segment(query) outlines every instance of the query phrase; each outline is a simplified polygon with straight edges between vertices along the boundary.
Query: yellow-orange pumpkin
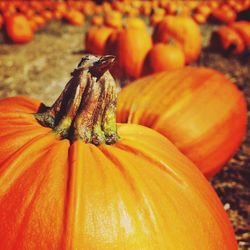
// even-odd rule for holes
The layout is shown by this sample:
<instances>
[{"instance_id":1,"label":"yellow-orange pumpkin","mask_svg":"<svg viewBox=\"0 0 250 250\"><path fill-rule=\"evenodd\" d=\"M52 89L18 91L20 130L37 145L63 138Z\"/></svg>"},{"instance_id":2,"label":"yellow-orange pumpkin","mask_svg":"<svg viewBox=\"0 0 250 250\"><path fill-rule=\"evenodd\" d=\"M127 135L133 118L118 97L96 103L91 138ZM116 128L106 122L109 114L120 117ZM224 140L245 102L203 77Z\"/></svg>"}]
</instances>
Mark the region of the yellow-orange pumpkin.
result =
<instances>
[{"instance_id":1,"label":"yellow-orange pumpkin","mask_svg":"<svg viewBox=\"0 0 250 250\"><path fill-rule=\"evenodd\" d=\"M209 250L213 249L228 250L236 250L237 246L233 230L221 203L210 185L190 161L185 157L165 138L153 130L137 125L118 125L119 140L113 145L102 144L98 146L94 145L98 142L114 143L117 139L114 111L115 93L114 95L115 84L108 72L104 72L110 62L110 57L101 58L85 57L76 70L61 96L51 108L47 108L42 112L40 102L26 97L18 97L8 98L0 101L0 136L1 140L0 157L0 248L5 250L16 249L55 249L130 250L134 249L157 250Z\"/></svg>"},{"instance_id":2,"label":"yellow-orange pumpkin","mask_svg":"<svg viewBox=\"0 0 250 250\"><path fill-rule=\"evenodd\" d=\"M206 68L185 67L181 69L156 74L140 79L124 88L118 95L118 121L145 125L158 131L164 135L169 139L189 158L194 162L207 177L210 177L217 173L225 163L235 152L238 148L245 134L247 114L245 99L242 94L225 76L214 70Z\"/></svg>"}]
</instances>

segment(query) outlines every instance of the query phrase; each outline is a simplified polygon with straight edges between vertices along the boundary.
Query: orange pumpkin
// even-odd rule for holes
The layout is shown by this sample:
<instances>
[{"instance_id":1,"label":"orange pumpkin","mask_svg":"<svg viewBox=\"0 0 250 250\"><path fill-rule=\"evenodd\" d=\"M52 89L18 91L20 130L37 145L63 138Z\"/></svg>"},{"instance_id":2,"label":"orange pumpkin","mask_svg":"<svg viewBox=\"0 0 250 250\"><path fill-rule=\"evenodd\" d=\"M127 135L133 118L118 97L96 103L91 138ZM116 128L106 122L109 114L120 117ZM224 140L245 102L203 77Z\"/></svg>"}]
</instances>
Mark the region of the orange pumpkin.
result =
<instances>
[{"instance_id":1,"label":"orange pumpkin","mask_svg":"<svg viewBox=\"0 0 250 250\"><path fill-rule=\"evenodd\" d=\"M43 25L47 22L46 21L42 16L38 15L34 15L34 18L33 16L32 20L36 25L36 26L40 28L40 27L45 26Z\"/></svg>"},{"instance_id":2,"label":"orange pumpkin","mask_svg":"<svg viewBox=\"0 0 250 250\"><path fill-rule=\"evenodd\" d=\"M167 16L155 27L153 35L154 42L164 42L162 43L168 42L170 37L180 44L182 47L185 55L186 63L190 63L196 61L200 54L201 50L201 36L199 27L191 17L181 16Z\"/></svg>"},{"instance_id":3,"label":"orange pumpkin","mask_svg":"<svg viewBox=\"0 0 250 250\"><path fill-rule=\"evenodd\" d=\"M140 77L143 73L144 67L144 61L148 52L152 46L152 41L150 36L147 31L148 30L143 29L133 28L125 28L119 32L117 42L119 66L120 66L122 72L127 76L132 78L136 78Z\"/></svg>"},{"instance_id":4,"label":"orange pumpkin","mask_svg":"<svg viewBox=\"0 0 250 250\"><path fill-rule=\"evenodd\" d=\"M204 14L200 13L194 13L192 16L193 20L197 23L199 24L203 24L206 23L207 19L207 18Z\"/></svg>"},{"instance_id":5,"label":"orange pumpkin","mask_svg":"<svg viewBox=\"0 0 250 250\"><path fill-rule=\"evenodd\" d=\"M28 20L24 15L20 14L16 14L6 18L5 23L6 33L12 42L17 43L25 43L30 42L33 38L33 33L32 28L29 21Z\"/></svg>"},{"instance_id":6,"label":"orange pumpkin","mask_svg":"<svg viewBox=\"0 0 250 250\"><path fill-rule=\"evenodd\" d=\"M104 20L103 16L98 15L94 15L91 19L91 24L94 25L99 25L97 26L103 25Z\"/></svg>"},{"instance_id":7,"label":"orange pumpkin","mask_svg":"<svg viewBox=\"0 0 250 250\"><path fill-rule=\"evenodd\" d=\"M153 73L170 70L184 67L185 63L185 56L182 50L179 45L172 44L156 43L149 52L148 57L148 61L150 69L150 72Z\"/></svg>"},{"instance_id":8,"label":"orange pumpkin","mask_svg":"<svg viewBox=\"0 0 250 250\"><path fill-rule=\"evenodd\" d=\"M240 22L236 22L232 23L230 27L233 29L240 35L244 42L246 46L250 48L250 22L246 21L238 21Z\"/></svg>"},{"instance_id":9,"label":"orange pumpkin","mask_svg":"<svg viewBox=\"0 0 250 250\"><path fill-rule=\"evenodd\" d=\"M73 9L70 10L66 13L65 18L69 23L70 24L75 26L79 26L83 25L85 20L84 16L80 11Z\"/></svg>"},{"instance_id":10,"label":"orange pumpkin","mask_svg":"<svg viewBox=\"0 0 250 250\"><path fill-rule=\"evenodd\" d=\"M209 3L203 3L205 4L201 4L196 7L194 11L196 12L194 13L199 13L205 15L203 16L207 17L211 14L212 10L212 9L209 5Z\"/></svg>"},{"instance_id":11,"label":"orange pumpkin","mask_svg":"<svg viewBox=\"0 0 250 250\"><path fill-rule=\"evenodd\" d=\"M47 21L51 20L53 17L53 13L51 11L45 10L41 12L41 16Z\"/></svg>"},{"instance_id":12,"label":"orange pumpkin","mask_svg":"<svg viewBox=\"0 0 250 250\"><path fill-rule=\"evenodd\" d=\"M117 137L115 118L115 84L107 69L110 57L101 58L85 57L74 72L63 93L52 107L42 109L41 102L24 97L12 97L0 101L0 136L1 140L0 155L0 214L1 218L0 229L0 248L5 250L16 249L90 249L129 250L133 249L156 250L198 249L207 250L215 249L226 250L237 250L237 245L232 227L220 201L208 182L190 161L185 157L165 138L153 130L137 125L122 124L118 125L119 141ZM103 143L97 147L98 141Z\"/></svg>"},{"instance_id":13,"label":"orange pumpkin","mask_svg":"<svg viewBox=\"0 0 250 250\"><path fill-rule=\"evenodd\" d=\"M167 14L172 15L176 15L178 11L178 5L177 3L173 1L169 1L165 9Z\"/></svg>"},{"instance_id":14,"label":"orange pumpkin","mask_svg":"<svg viewBox=\"0 0 250 250\"><path fill-rule=\"evenodd\" d=\"M127 18L126 18L124 22L125 22L125 27L128 28L132 28L145 29L145 30L147 29L146 25L142 19L137 17L129 17Z\"/></svg>"},{"instance_id":15,"label":"orange pumpkin","mask_svg":"<svg viewBox=\"0 0 250 250\"><path fill-rule=\"evenodd\" d=\"M140 13L146 16L149 16L152 10L151 6L149 1L143 1L140 7Z\"/></svg>"},{"instance_id":16,"label":"orange pumpkin","mask_svg":"<svg viewBox=\"0 0 250 250\"><path fill-rule=\"evenodd\" d=\"M224 23L229 24L235 21L236 17L237 16L235 12L230 6L226 5L223 5L219 7L218 8L213 10L212 15L212 19L215 19L216 21Z\"/></svg>"},{"instance_id":17,"label":"orange pumpkin","mask_svg":"<svg viewBox=\"0 0 250 250\"><path fill-rule=\"evenodd\" d=\"M105 52L105 48L107 40L110 35L113 31L113 29L108 27L91 27L87 32L85 38L85 47L88 52L94 54L99 55L103 55Z\"/></svg>"},{"instance_id":18,"label":"orange pumpkin","mask_svg":"<svg viewBox=\"0 0 250 250\"><path fill-rule=\"evenodd\" d=\"M186 68L156 74L140 79L124 88L118 95L118 121L133 123L144 125L154 129L161 133L169 139L189 158L194 162L207 177L211 177L220 170L225 163L231 158L238 148L245 134L247 113L245 99L241 93L231 82L218 72L211 69L206 68L184 67Z\"/></svg>"},{"instance_id":19,"label":"orange pumpkin","mask_svg":"<svg viewBox=\"0 0 250 250\"><path fill-rule=\"evenodd\" d=\"M155 26L156 25L164 19L164 16L158 14L154 14L150 16L150 25Z\"/></svg>"},{"instance_id":20,"label":"orange pumpkin","mask_svg":"<svg viewBox=\"0 0 250 250\"><path fill-rule=\"evenodd\" d=\"M116 11L109 11L111 12L107 12L104 17L104 24L109 27L116 28L121 28L122 26L122 16L120 12Z\"/></svg>"},{"instance_id":21,"label":"orange pumpkin","mask_svg":"<svg viewBox=\"0 0 250 250\"><path fill-rule=\"evenodd\" d=\"M1 14L0 17L0 30L2 28L4 21L3 17L2 16Z\"/></svg>"},{"instance_id":22,"label":"orange pumpkin","mask_svg":"<svg viewBox=\"0 0 250 250\"><path fill-rule=\"evenodd\" d=\"M87 16L92 16L94 13L95 3L91 1L84 1L83 5L84 4L82 8L83 8L83 13Z\"/></svg>"},{"instance_id":23,"label":"orange pumpkin","mask_svg":"<svg viewBox=\"0 0 250 250\"><path fill-rule=\"evenodd\" d=\"M227 26L225 26L219 28L213 32L211 38L210 42L210 46L215 50L220 52L222 51L227 53L231 53L236 55L240 55L244 51L245 47L244 42L240 35L233 29Z\"/></svg>"}]
</instances>

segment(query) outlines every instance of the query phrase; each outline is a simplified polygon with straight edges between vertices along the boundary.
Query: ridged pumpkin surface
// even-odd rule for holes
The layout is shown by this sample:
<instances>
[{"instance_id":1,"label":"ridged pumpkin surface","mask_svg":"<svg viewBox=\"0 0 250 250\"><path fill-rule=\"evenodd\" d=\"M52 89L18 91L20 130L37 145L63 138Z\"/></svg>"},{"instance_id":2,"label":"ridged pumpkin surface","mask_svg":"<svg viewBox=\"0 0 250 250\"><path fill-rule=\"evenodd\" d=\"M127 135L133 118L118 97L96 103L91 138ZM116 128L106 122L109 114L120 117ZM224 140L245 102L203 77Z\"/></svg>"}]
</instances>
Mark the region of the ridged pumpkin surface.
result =
<instances>
[{"instance_id":1,"label":"ridged pumpkin surface","mask_svg":"<svg viewBox=\"0 0 250 250\"><path fill-rule=\"evenodd\" d=\"M237 246L231 225L219 200L209 184L192 163L179 152L167 139L151 129L136 125L119 125L118 132L121 138L116 144L96 146L77 140L70 144L68 139L60 140L51 130L40 125L31 113L37 112L40 102L23 97L6 98L0 101L0 138L1 142L0 153L0 249L42 249L130 250L138 249L145 250L179 250L236 250Z\"/></svg>"},{"instance_id":2,"label":"ridged pumpkin surface","mask_svg":"<svg viewBox=\"0 0 250 250\"><path fill-rule=\"evenodd\" d=\"M189 158L196 164L207 177L212 177L235 152L239 146L245 134L247 114L245 98L237 88L224 76L215 70L204 68L186 67L186 68L156 74L138 80L132 83L121 91L118 96L118 112L117 117L119 122L126 122L140 124L154 129L164 135L172 142Z\"/></svg>"}]
</instances>

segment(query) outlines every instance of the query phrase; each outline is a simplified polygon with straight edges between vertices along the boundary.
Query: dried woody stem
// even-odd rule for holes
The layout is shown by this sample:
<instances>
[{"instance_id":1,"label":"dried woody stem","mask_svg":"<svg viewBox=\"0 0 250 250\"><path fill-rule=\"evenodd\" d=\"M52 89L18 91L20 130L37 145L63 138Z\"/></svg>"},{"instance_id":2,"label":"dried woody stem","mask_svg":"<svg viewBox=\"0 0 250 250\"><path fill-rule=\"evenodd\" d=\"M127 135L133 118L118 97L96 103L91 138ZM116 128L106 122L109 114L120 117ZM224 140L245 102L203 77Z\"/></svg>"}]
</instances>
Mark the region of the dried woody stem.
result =
<instances>
[{"instance_id":1,"label":"dried woody stem","mask_svg":"<svg viewBox=\"0 0 250 250\"><path fill-rule=\"evenodd\" d=\"M59 134L61 138L67 138L71 140L81 139L87 143L91 143L98 145L103 143L110 144L114 143L118 140L116 125L116 118L115 114L116 110L116 87L115 82L108 70L112 65L114 61L114 56L108 56L98 57L90 55L85 55L77 67L72 74L72 78L67 84L64 90L53 105L42 112L35 115L37 120L43 125L52 128L55 133Z\"/></svg>"}]
</instances>

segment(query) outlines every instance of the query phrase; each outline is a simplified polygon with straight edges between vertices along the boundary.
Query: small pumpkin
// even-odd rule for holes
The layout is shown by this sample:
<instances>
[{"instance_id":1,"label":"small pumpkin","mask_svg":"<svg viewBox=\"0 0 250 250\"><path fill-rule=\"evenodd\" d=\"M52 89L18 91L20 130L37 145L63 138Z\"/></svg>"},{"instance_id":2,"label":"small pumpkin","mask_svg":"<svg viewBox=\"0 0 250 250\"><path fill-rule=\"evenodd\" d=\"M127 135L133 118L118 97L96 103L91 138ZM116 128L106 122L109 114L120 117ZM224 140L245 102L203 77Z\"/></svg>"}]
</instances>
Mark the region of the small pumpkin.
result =
<instances>
[{"instance_id":1,"label":"small pumpkin","mask_svg":"<svg viewBox=\"0 0 250 250\"><path fill-rule=\"evenodd\" d=\"M36 14L36 15L33 16L32 20L36 25L37 28L40 28L44 26L46 22L46 20L41 16Z\"/></svg>"},{"instance_id":2,"label":"small pumpkin","mask_svg":"<svg viewBox=\"0 0 250 250\"><path fill-rule=\"evenodd\" d=\"M155 26L156 25L164 19L164 16L158 14L154 14L150 16L150 25Z\"/></svg>"},{"instance_id":3,"label":"small pumpkin","mask_svg":"<svg viewBox=\"0 0 250 250\"><path fill-rule=\"evenodd\" d=\"M79 11L75 9L72 9L70 10L66 13L65 18L68 22L70 24L76 26L80 26L84 24L85 18L83 14Z\"/></svg>"},{"instance_id":4,"label":"small pumpkin","mask_svg":"<svg viewBox=\"0 0 250 250\"><path fill-rule=\"evenodd\" d=\"M85 41L85 49L90 53L97 55L104 55L105 51L105 48L108 37L110 36L113 31L113 29L108 27L103 26L97 27L98 26L93 26L86 32Z\"/></svg>"},{"instance_id":5,"label":"small pumpkin","mask_svg":"<svg viewBox=\"0 0 250 250\"><path fill-rule=\"evenodd\" d=\"M241 92L223 75L215 70L199 67L187 67L167 72L163 72L139 79L122 89L118 96L118 121L139 124L155 129L173 142L187 157L193 161L208 178L216 174L231 157L236 151L241 143L246 131L246 126L247 112L245 99Z\"/></svg>"},{"instance_id":6,"label":"small pumpkin","mask_svg":"<svg viewBox=\"0 0 250 250\"><path fill-rule=\"evenodd\" d=\"M53 13L51 11L47 10L43 10L41 13L41 15L46 21L50 21L53 17Z\"/></svg>"},{"instance_id":7,"label":"small pumpkin","mask_svg":"<svg viewBox=\"0 0 250 250\"><path fill-rule=\"evenodd\" d=\"M137 125L123 124L115 125L115 106L116 98L114 81L107 70L113 60L111 56L99 58L86 55L73 73L71 79L58 99L52 107L46 107L38 101L25 97L12 97L0 101L0 137L1 141L0 154L0 248L5 250L18 249L92 249L129 250L133 249L154 250L179 250L210 249L237 250L237 245L232 227L221 203L211 186L191 162L185 157L165 138L153 130Z\"/></svg>"},{"instance_id":8,"label":"small pumpkin","mask_svg":"<svg viewBox=\"0 0 250 250\"><path fill-rule=\"evenodd\" d=\"M100 26L103 25L104 21L104 20L103 16L99 15L94 15L91 19L91 24L94 25Z\"/></svg>"},{"instance_id":9,"label":"small pumpkin","mask_svg":"<svg viewBox=\"0 0 250 250\"><path fill-rule=\"evenodd\" d=\"M150 69L150 72L153 73L170 70L184 67L185 63L185 56L182 50L179 45L172 44L156 43L149 52L148 55L148 61Z\"/></svg>"},{"instance_id":10,"label":"small pumpkin","mask_svg":"<svg viewBox=\"0 0 250 250\"><path fill-rule=\"evenodd\" d=\"M25 43L30 42L33 38L33 33L32 28L29 21L28 20L24 15L20 14L15 14L15 15L7 17L5 20L5 25L6 33L8 37L12 42L17 43Z\"/></svg>"},{"instance_id":11,"label":"small pumpkin","mask_svg":"<svg viewBox=\"0 0 250 250\"><path fill-rule=\"evenodd\" d=\"M120 12L116 11L112 11L105 13L104 20L104 24L109 27L113 28L117 28L117 29L122 27L122 16Z\"/></svg>"},{"instance_id":12,"label":"small pumpkin","mask_svg":"<svg viewBox=\"0 0 250 250\"><path fill-rule=\"evenodd\" d=\"M213 32L210 41L210 47L216 51L230 53L237 55L238 55L242 54L245 48L244 42L241 36L233 29L228 26L224 26L219 28Z\"/></svg>"},{"instance_id":13,"label":"small pumpkin","mask_svg":"<svg viewBox=\"0 0 250 250\"><path fill-rule=\"evenodd\" d=\"M229 24L234 22L235 21L237 16L235 11L229 6L225 4L215 9L214 9L211 15L211 19L214 20L216 20L218 22Z\"/></svg>"},{"instance_id":14,"label":"small pumpkin","mask_svg":"<svg viewBox=\"0 0 250 250\"><path fill-rule=\"evenodd\" d=\"M233 29L240 35L244 42L246 46L250 48L250 22L246 21L240 21L232 23L230 27Z\"/></svg>"},{"instance_id":15,"label":"small pumpkin","mask_svg":"<svg viewBox=\"0 0 250 250\"><path fill-rule=\"evenodd\" d=\"M190 63L196 61L200 54L201 50L201 36L199 27L191 17L181 16L167 16L154 28L153 36L154 42L161 42L165 43L169 41L170 37L180 44L182 46L185 57L186 63Z\"/></svg>"},{"instance_id":16,"label":"small pumpkin","mask_svg":"<svg viewBox=\"0 0 250 250\"><path fill-rule=\"evenodd\" d=\"M203 24L206 23L207 19L207 18L204 14L200 13L196 12L198 13L194 13L192 16L193 20L197 23L199 24Z\"/></svg>"},{"instance_id":17,"label":"small pumpkin","mask_svg":"<svg viewBox=\"0 0 250 250\"><path fill-rule=\"evenodd\" d=\"M125 27L128 28L132 28L145 29L145 30L147 29L146 25L142 19L138 17L127 17L124 22L125 23Z\"/></svg>"},{"instance_id":18,"label":"small pumpkin","mask_svg":"<svg viewBox=\"0 0 250 250\"><path fill-rule=\"evenodd\" d=\"M2 15L0 15L0 31L2 27L3 26L4 20Z\"/></svg>"}]
</instances>

